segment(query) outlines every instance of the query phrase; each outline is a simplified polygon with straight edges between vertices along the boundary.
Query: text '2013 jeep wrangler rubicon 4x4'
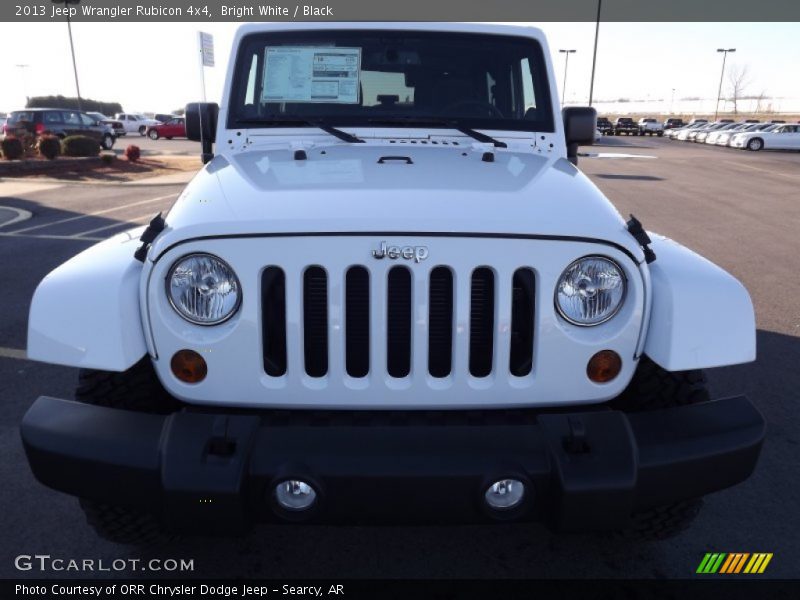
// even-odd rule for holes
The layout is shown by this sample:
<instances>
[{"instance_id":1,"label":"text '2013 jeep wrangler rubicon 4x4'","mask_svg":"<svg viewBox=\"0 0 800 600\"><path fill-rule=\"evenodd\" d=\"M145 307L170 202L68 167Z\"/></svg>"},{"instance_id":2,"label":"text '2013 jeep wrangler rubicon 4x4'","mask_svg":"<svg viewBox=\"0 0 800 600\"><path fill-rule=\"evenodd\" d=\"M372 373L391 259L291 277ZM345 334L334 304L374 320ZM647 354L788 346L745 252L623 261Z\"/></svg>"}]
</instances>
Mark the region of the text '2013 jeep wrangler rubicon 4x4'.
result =
<instances>
[{"instance_id":1,"label":"text '2013 jeep wrangler rubicon 4x4'","mask_svg":"<svg viewBox=\"0 0 800 600\"><path fill-rule=\"evenodd\" d=\"M661 538L688 526L703 495L744 481L755 468L766 426L758 410L743 396L710 401L700 369L754 360L755 318L748 293L733 276L669 239L646 233L635 217L626 222L575 165L578 145L593 141L596 111L579 107L560 112L545 36L537 29L473 24L292 24L244 25L236 35L222 103L187 106L187 134L201 143L206 164L167 213L144 229L115 236L83 252L48 275L35 292L30 311L28 353L32 359L81 368L75 401L40 396L25 415L20 431L33 474L47 486L77 496L98 534L132 543L156 532L232 532L262 521L349 523L544 521L557 530L626 530Z\"/></svg>"}]
</instances>

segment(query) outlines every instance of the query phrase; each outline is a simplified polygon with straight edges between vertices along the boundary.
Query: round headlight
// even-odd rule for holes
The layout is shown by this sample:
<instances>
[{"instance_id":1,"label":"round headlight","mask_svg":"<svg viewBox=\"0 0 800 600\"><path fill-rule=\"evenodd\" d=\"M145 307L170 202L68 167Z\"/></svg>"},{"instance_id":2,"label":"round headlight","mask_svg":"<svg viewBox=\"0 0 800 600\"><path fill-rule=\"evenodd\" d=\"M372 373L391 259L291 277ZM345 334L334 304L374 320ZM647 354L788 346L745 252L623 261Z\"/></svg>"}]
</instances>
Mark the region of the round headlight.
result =
<instances>
[{"instance_id":1,"label":"round headlight","mask_svg":"<svg viewBox=\"0 0 800 600\"><path fill-rule=\"evenodd\" d=\"M232 268L219 258L208 254L192 254L179 259L169 271L166 282L168 298L172 306L184 319L199 325L213 325L221 323L230 318L237 310L241 301L241 286Z\"/></svg>"},{"instance_id":2,"label":"round headlight","mask_svg":"<svg viewBox=\"0 0 800 600\"><path fill-rule=\"evenodd\" d=\"M599 325L613 317L621 307L625 296L626 284L623 271L614 261L603 257L590 256L579 259L568 266L562 274L557 284L555 302L558 311L565 320L576 325L585 326Z\"/></svg>"}]
</instances>

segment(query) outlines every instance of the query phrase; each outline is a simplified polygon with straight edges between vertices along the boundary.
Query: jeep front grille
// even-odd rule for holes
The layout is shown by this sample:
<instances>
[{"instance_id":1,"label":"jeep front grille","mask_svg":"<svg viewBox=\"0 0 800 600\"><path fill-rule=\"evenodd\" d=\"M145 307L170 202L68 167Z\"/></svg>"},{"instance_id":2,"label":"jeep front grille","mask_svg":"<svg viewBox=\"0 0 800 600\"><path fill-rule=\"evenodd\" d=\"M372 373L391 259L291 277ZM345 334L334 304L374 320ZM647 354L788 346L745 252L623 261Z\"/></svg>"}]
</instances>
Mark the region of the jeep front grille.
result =
<instances>
[{"instance_id":1,"label":"jeep front grille","mask_svg":"<svg viewBox=\"0 0 800 600\"><path fill-rule=\"evenodd\" d=\"M413 377L414 351L424 346L413 340L415 320L427 320L427 376L438 379L450 376L454 369L454 329L459 315L466 316L469 329L468 370L472 377L483 379L498 371L522 378L532 372L534 341L535 280L532 269L521 268L502 281L491 267L480 267L466 274L468 285L459 295L457 283L463 275L446 266L437 266L422 276L411 267L398 265L376 275L364 266L352 266L345 270L343 281L331 281L323 266L311 265L298 275L302 288L300 313L302 330L297 332L302 344L303 365L287 364L287 320L286 291L288 274L275 265L264 269L261 279L262 342L264 371L269 377L281 377L290 369L301 369L308 377L319 378L329 375L330 365L341 365L349 378L362 379L371 374L383 373L396 380ZM340 297L338 304L344 312L344 343L340 346L329 343L329 314L337 312L330 304ZM497 298L511 299L510 335L497 336ZM385 364L371 364L373 345L384 345ZM502 351L498 346L500 337L509 346ZM507 364L499 364L499 356L506 356ZM344 354L332 361L331 352Z\"/></svg>"}]
</instances>

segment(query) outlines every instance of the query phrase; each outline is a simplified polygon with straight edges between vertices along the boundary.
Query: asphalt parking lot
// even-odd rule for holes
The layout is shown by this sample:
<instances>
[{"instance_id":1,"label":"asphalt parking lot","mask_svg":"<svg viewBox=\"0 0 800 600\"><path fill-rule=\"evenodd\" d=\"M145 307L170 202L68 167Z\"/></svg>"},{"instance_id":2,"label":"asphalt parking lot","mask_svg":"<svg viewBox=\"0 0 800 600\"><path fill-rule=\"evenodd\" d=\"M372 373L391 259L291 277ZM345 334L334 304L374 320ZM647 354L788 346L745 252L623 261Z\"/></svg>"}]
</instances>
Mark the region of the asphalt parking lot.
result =
<instances>
[{"instance_id":1,"label":"asphalt parking lot","mask_svg":"<svg viewBox=\"0 0 800 600\"><path fill-rule=\"evenodd\" d=\"M667 542L637 544L615 538L589 535L554 535L538 525L373 528L367 527L263 526L243 539L184 539L159 549L140 551L98 540L84 522L76 500L40 486L30 475L19 440L18 426L24 412L39 394L70 397L77 377L73 369L24 360L27 309L35 286L50 269L97 241L137 223L144 223L174 200L181 186L0 184L0 205L31 212L33 218L0 228L0 269L5 283L0 302L0 397L5 404L0 419L0 479L3 483L4 532L0 555L0 577L41 576L81 576L77 573L19 573L12 562L17 554L45 554L67 558L168 557L194 559L195 576L268 577L280 578L415 577L691 577L705 552L774 552L766 577L800 578L800 514L796 508L800 502L800 413L797 409L800 383L800 279L797 275L800 235L800 153L752 153L653 138L608 138L585 152L642 155L636 158L582 157L579 165L612 200L623 214L634 213L647 228L672 237L727 269L747 286L756 304L759 358L753 364L708 371L713 396L747 393L762 410L769 424L768 436L756 474L744 484L708 497L703 512L691 530Z\"/></svg>"},{"instance_id":2,"label":"asphalt parking lot","mask_svg":"<svg viewBox=\"0 0 800 600\"><path fill-rule=\"evenodd\" d=\"M145 136L141 136L135 133L130 133L117 139L112 150L118 153L122 153L129 144L138 145L144 154L195 155L199 155L199 143L180 138L176 138L169 140L163 138L156 140L152 140Z\"/></svg>"}]
</instances>

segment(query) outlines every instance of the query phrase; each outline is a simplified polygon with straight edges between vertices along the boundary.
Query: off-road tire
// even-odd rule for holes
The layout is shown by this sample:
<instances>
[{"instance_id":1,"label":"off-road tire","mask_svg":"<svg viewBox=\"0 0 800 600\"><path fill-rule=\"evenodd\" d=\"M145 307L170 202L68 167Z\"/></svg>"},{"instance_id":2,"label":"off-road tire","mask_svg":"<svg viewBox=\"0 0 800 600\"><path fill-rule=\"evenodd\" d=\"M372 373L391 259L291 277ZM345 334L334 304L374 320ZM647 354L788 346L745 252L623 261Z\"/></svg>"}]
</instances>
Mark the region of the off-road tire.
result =
<instances>
[{"instance_id":1,"label":"off-road tire","mask_svg":"<svg viewBox=\"0 0 800 600\"><path fill-rule=\"evenodd\" d=\"M93 405L138 412L165 414L175 411L181 406L180 402L167 393L158 380L148 356L123 373L93 370L80 370L75 400ZM164 532L155 516L145 512L121 506L112 505L82 498L80 504L88 523L101 538L115 543L143 546L158 546L169 541L175 537Z\"/></svg>"},{"instance_id":2,"label":"off-road tire","mask_svg":"<svg viewBox=\"0 0 800 600\"><path fill-rule=\"evenodd\" d=\"M704 373L699 370L669 372L664 370L647 357L642 357L636 373L625 391L610 404L613 408L627 412L636 412L696 404L710 400ZM693 498L633 514L629 528L617 533L627 539L645 541L663 540L674 536L688 529L698 515L703 503L702 498Z\"/></svg>"}]
</instances>

